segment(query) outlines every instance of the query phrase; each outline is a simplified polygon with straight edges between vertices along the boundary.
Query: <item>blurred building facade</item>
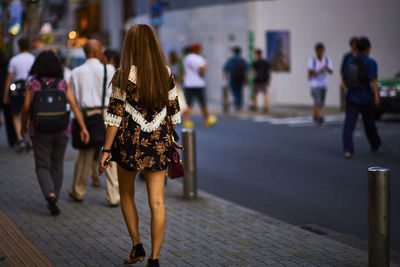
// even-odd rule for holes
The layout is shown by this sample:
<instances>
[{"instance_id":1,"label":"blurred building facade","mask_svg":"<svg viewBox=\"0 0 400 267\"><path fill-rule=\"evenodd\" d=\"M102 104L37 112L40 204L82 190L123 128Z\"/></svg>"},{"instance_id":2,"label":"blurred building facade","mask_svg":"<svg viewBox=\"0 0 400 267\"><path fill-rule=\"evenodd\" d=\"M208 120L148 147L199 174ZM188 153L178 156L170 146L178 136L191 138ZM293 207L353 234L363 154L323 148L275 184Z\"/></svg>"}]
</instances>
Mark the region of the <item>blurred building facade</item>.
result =
<instances>
[{"instance_id":1,"label":"blurred building facade","mask_svg":"<svg viewBox=\"0 0 400 267\"><path fill-rule=\"evenodd\" d=\"M221 73L222 66L231 53L229 48L238 45L244 49L243 55L249 59L249 54L254 48L261 48L265 54L268 47L274 45L267 38L272 38L267 32L279 32L284 38L288 49L284 56L289 63L288 71L277 71L272 73L271 90L271 104L310 105L311 101L307 76L307 61L314 53L314 44L321 40L326 46L326 54L332 59L334 66L334 74L329 77L329 85L327 99L327 106L339 106L339 68L343 54L349 50L348 42L351 36L367 35L372 43L372 57L376 59L379 65L379 77L391 77L400 70L400 54L397 50L400 39L398 32L400 1L396 0L334 0L271 0L267 1L213 0L196 1L170 0L163 2L162 24L159 30L160 39L166 52L173 49L179 51L186 45L192 42L201 42L204 48L203 53L210 65L207 75L209 99L219 101L222 95L221 88L224 83ZM134 18L125 22L125 29L136 23L151 23L149 1L133 1L135 13Z\"/></svg>"}]
</instances>

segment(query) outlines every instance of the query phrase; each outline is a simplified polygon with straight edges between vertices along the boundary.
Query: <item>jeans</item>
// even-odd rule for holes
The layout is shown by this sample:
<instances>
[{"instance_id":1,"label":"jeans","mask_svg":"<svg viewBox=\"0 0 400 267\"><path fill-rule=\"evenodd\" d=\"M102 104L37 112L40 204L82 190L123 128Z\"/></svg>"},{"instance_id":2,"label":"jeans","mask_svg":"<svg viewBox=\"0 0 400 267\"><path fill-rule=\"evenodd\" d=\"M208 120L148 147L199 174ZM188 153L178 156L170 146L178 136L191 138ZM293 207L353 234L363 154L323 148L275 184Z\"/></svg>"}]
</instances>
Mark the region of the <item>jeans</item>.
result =
<instances>
[{"instance_id":1,"label":"jeans","mask_svg":"<svg viewBox=\"0 0 400 267\"><path fill-rule=\"evenodd\" d=\"M59 197L63 179L64 160L64 156L68 139L68 137L56 134L37 134L32 137L32 141L34 154L36 174L42 191L45 197L48 197L51 193L55 194L57 198Z\"/></svg>"},{"instance_id":2,"label":"jeans","mask_svg":"<svg viewBox=\"0 0 400 267\"><path fill-rule=\"evenodd\" d=\"M374 108L373 104L366 105L362 105L346 102L345 120L343 132L343 141L344 151L354 153L353 134L355 127L357 123L359 113L361 113L362 118L364 126L364 129L372 150L376 150L381 146L381 141L379 136L377 130L374 119Z\"/></svg>"},{"instance_id":3,"label":"jeans","mask_svg":"<svg viewBox=\"0 0 400 267\"><path fill-rule=\"evenodd\" d=\"M237 109L240 109L242 106L242 98L243 84L231 84L231 87L234 99L234 104Z\"/></svg>"}]
</instances>

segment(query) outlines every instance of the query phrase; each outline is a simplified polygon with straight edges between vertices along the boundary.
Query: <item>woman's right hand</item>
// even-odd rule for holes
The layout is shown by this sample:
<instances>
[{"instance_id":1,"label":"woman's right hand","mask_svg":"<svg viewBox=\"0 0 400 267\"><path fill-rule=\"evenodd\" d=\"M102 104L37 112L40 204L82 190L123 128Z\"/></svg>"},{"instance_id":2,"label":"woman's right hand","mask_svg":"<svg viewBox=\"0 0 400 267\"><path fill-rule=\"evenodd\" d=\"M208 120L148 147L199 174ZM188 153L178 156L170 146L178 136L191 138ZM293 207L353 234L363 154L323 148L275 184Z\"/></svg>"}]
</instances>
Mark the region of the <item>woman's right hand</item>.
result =
<instances>
[{"instance_id":1,"label":"woman's right hand","mask_svg":"<svg viewBox=\"0 0 400 267\"><path fill-rule=\"evenodd\" d=\"M101 176L103 172L107 169L108 166L112 167L112 163L110 160L106 166L105 163L106 159L110 157L111 155L110 153L104 152L103 152L99 163L98 172L99 176Z\"/></svg>"},{"instance_id":2,"label":"woman's right hand","mask_svg":"<svg viewBox=\"0 0 400 267\"><path fill-rule=\"evenodd\" d=\"M81 140L84 144L88 144L90 140L90 135L88 131L86 130L88 129L81 129L80 135L81 139Z\"/></svg>"}]
</instances>

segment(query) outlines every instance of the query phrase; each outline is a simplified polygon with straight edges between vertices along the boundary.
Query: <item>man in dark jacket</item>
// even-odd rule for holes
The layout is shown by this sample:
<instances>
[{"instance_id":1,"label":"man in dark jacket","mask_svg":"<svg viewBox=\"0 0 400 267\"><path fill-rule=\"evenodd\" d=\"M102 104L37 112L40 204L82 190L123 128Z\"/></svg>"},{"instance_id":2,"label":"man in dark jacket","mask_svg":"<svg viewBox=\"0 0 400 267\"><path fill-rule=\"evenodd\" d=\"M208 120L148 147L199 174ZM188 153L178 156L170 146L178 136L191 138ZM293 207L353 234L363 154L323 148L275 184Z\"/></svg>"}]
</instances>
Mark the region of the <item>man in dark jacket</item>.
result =
<instances>
[{"instance_id":1,"label":"man in dark jacket","mask_svg":"<svg viewBox=\"0 0 400 267\"><path fill-rule=\"evenodd\" d=\"M234 47L232 50L234 55L227 61L223 69L225 78L228 79L229 77L229 83L233 94L235 106L236 110L241 110L242 106L243 99L242 95L243 87L247 80L247 75L248 65L246 61L241 57L241 47Z\"/></svg>"},{"instance_id":2,"label":"man in dark jacket","mask_svg":"<svg viewBox=\"0 0 400 267\"><path fill-rule=\"evenodd\" d=\"M381 145L381 141L377 131L374 119L374 108L380 104L380 102L377 85L377 64L369 55L371 47L370 41L365 37L361 37L357 42L357 46L358 52L357 56L353 56L349 57L344 64L343 75L346 93L346 105L345 120L343 134L344 158L351 158L354 153L353 134L358 118L359 113L361 113L364 125L364 129L371 147L372 152L376 152Z\"/></svg>"}]
</instances>

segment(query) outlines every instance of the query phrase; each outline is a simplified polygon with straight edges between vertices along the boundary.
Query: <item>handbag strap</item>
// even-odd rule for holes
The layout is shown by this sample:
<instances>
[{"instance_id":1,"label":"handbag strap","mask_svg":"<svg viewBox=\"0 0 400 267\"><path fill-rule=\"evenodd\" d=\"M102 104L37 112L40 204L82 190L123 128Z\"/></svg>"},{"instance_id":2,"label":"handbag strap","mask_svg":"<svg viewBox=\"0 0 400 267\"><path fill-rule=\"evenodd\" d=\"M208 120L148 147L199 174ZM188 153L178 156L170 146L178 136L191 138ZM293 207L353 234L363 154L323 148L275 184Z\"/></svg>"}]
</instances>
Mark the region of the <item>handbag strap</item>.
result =
<instances>
[{"instance_id":1,"label":"handbag strap","mask_svg":"<svg viewBox=\"0 0 400 267\"><path fill-rule=\"evenodd\" d=\"M107 65L103 64L104 68L104 72L103 85L102 100L101 109L103 110L105 106L105 101L106 89L107 85L106 87L107 79L107 71L106 66Z\"/></svg>"}]
</instances>

